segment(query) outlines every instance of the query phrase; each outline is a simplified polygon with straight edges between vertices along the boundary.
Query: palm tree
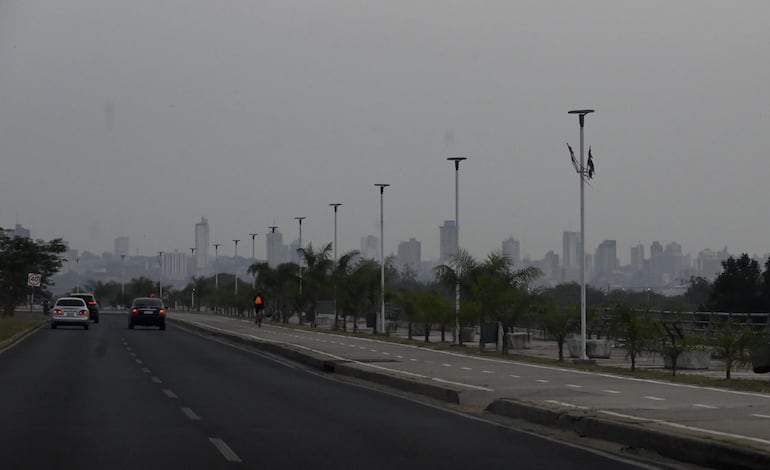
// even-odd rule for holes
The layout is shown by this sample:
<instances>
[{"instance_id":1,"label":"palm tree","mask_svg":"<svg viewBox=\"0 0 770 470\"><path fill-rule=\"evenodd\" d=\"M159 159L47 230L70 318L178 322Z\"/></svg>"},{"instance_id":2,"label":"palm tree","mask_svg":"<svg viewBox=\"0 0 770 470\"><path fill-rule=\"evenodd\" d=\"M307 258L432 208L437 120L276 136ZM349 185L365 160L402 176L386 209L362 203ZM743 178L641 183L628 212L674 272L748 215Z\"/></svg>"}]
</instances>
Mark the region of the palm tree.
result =
<instances>
[{"instance_id":1,"label":"palm tree","mask_svg":"<svg viewBox=\"0 0 770 470\"><path fill-rule=\"evenodd\" d=\"M304 248L300 248L297 250L306 267L305 272L302 278L303 288L299 302L300 308L300 312L304 311L304 307L307 306L311 316L310 320L312 325L315 326L316 320L316 310L318 302L329 284L329 280L330 274L333 268L333 261L329 259L332 249L332 244L329 243L316 252L313 247L311 242ZM300 314L300 323L302 323L302 317Z\"/></svg>"},{"instance_id":2,"label":"palm tree","mask_svg":"<svg viewBox=\"0 0 770 470\"><path fill-rule=\"evenodd\" d=\"M337 264L333 267L331 277L334 285L335 305L335 312L334 329L338 329L340 312L338 306L340 303L338 287L343 284L346 280L355 258L360 253L356 250L353 250L344 254L337 259ZM342 330L346 331L346 321L344 309L342 310L343 314Z\"/></svg>"}]
</instances>

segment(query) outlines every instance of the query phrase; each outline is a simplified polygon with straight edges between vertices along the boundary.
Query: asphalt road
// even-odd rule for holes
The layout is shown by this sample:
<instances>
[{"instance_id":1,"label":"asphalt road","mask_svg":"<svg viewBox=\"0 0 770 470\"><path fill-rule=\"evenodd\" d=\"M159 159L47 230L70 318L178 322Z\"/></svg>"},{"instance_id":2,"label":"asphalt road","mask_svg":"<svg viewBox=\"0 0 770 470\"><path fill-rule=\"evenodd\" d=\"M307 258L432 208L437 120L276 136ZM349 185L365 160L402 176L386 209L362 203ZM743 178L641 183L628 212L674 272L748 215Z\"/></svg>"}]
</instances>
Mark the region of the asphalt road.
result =
<instances>
[{"instance_id":1,"label":"asphalt road","mask_svg":"<svg viewBox=\"0 0 770 470\"><path fill-rule=\"evenodd\" d=\"M43 329L0 356L0 466L7 468L216 468L231 466L250 468L504 468L632 468L629 464L606 456L386 394L334 381L286 362L278 361L194 335L170 325L166 331L147 328L127 329L124 315L105 315L88 331L76 328Z\"/></svg>"}]
</instances>

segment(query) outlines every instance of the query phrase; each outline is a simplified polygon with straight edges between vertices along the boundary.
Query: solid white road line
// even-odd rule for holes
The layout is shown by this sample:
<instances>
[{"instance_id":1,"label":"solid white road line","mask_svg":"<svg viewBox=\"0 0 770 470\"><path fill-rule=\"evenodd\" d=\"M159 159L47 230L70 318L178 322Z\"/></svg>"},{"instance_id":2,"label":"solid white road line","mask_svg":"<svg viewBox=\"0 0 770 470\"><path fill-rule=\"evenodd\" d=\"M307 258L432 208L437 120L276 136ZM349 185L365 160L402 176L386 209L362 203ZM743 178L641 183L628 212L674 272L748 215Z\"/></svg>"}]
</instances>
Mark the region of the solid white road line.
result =
<instances>
[{"instance_id":1,"label":"solid white road line","mask_svg":"<svg viewBox=\"0 0 770 470\"><path fill-rule=\"evenodd\" d=\"M222 439L218 438L209 438L210 442L218 449L225 459L230 462L240 462L242 461L238 456Z\"/></svg>"},{"instance_id":2,"label":"solid white road line","mask_svg":"<svg viewBox=\"0 0 770 470\"><path fill-rule=\"evenodd\" d=\"M169 389L163 389L163 393L169 398L175 399L179 397L174 393L174 392Z\"/></svg>"},{"instance_id":3,"label":"solid white road line","mask_svg":"<svg viewBox=\"0 0 770 470\"><path fill-rule=\"evenodd\" d=\"M730 433L695 427L685 425L652 418L646 418L629 415L603 410L597 410L601 413L613 416L627 419L640 420L646 422L653 422L679 429L701 432L718 436L740 439L763 444L770 445L770 440Z\"/></svg>"},{"instance_id":4,"label":"solid white road line","mask_svg":"<svg viewBox=\"0 0 770 470\"><path fill-rule=\"evenodd\" d=\"M193 410L189 408L184 407L180 409L189 419L195 421L200 420L200 418Z\"/></svg>"}]
</instances>

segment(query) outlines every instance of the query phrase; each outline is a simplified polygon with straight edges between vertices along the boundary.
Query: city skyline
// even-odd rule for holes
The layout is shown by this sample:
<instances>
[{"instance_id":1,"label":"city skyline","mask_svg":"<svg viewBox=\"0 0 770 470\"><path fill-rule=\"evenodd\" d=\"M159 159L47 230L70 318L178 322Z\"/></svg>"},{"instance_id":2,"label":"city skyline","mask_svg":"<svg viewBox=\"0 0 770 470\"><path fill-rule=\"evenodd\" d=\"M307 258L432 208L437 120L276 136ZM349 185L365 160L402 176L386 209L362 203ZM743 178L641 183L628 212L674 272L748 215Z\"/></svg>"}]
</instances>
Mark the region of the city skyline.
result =
<instances>
[{"instance_id":1,"label":"city skyline","mask_svg":"<svg viewBox=\"0 0 770 470\"><path fill-rule=\"evenodd\" d=\"M341 203L337 228L340 252L358 248L360 237L379 232L379 196L373 183L391 184L384 196L384 238L387 253L411 237L421 241L423 259L441 255L435 226L454 217L454 168L447 156L468 157L459 170L460 246L481 258L510 236L520 241L520 255L536 258L563 245L562 233L579 229L579 187L565 143L577 149L580 129L568 110L587 106L597 111L586 118L585 143L592 148L596 173L586 189L586 248L614 239L624 264L636 242L677 241L690 253L729 246L732 251L761 255L769 251L768 223L756 215L767 212L764 175L770 173L770 115L765 108L770 71L764 44L770 43L768 2L740 2L725 8L722 2L683 0L674 4L654 0L637 6L592 0L557 7L543 2L479 4L455 2L437 9L434 3L351 4L337 0L292 9L278 0L230 2L228 8L193 0L198 8L181 8L174 2L134 1L137 16L82 0L49 4L14 1L0 3L0 160L0 226L24 225L40 238L62 237L81 249L109 252L116 236L131 237L131 254L194 247L189 224L205 214L211 225L210 241L232 251L232 240L279 225L287 238L296 238L295 216L306 216L302 238L319 245L333 239L333 213L328 203ZM62 176L75 172L84 184L60 185ZM739 182L741 191L723 190ZM166 41L169 30L178 41Z\"/></svg>"}]
</instances>

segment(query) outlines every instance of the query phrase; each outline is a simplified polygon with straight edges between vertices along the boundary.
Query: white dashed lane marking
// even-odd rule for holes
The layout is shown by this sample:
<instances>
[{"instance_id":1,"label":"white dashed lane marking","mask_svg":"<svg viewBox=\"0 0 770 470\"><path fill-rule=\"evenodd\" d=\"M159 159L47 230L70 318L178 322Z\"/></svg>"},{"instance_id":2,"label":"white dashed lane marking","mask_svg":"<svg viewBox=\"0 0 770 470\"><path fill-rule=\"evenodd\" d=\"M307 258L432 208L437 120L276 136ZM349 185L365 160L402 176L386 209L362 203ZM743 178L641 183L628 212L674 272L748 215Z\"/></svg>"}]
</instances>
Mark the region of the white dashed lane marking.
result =
<instances>
[{"instance_id":1,"label":"white dashed lane marking","mask_svg":"<svg viewBox=\"0 0 770 470\"><path fill-rule=\"evenodd\" d=\"M751 416L760 418L769 419L770 419L770 415L758 414L752 414Z\"/></svg>"},{"instance_id":2,"label":"white dashed lane marking","mask_svg":"<svg viewBox=\"0 0 770 470\"><path fill-rule=\"evenodd\" d=\"M613 394L620 394L621 392L614 390L600 390L603 392Z\"/></svg>"},{"instance_id":3,"label":"white dashed lane marking","mask_svg":"<svg viewBox=\"0 0 770 470\"><path fill-rule=\"evenodd\" d=\"M150 369L145 367L146 368L142 368L142 372L149 374L151 372Z\"/></svg>"},{"instance_id":4,"label":"white dashed lane marking","mask_svg":"<svg viewBox=\"0 0 770 470\"><path fill-rule=\"evenodd\" d=\"M159 378L155 377L151 377L151 380L156 383L162 383L162 382Z\"/></svg>"},{"instance_id":5,"label":"white dashed lane marking","mask_svg":"<svg viewBox=\"0 0 770 470\"><path fill-rule=\"evenodd\" d=\"M403 359L403 356L397 355L396 354L396 358Z\"/></svg>"},{"instance_id":6,"label":"white dashed lane marking","mask_svg":"<svg viewBox=\"0 0 770 470\"><path fill-rule=\"evenodd\" d=\"M472 370L472 368L468 367L461 367L461 370L465 370L468 371Z\"/></svg>"},{"instance_id":7,"label":"white dashed lane marking","mask_svg":"<svg viewBox=\"0 0 770 470\"><path fill-rule=\"evenodd\" d=\"M169 389L163 389L163 393L169 398L175 399L179 397L174 393L174 392Z\"/></svg>"},{"instance_id":8,"label":"white dashed lane marking","mask_svg":"<svg viewBox=\"0 0 770 470\"><path fill-rule=\"evenodd\" d=\"M580 385L570 384L566 384L566 387L578 389L576 388L582 388L582 386Z\"/></svg>"},{"instance_id":9,"label":"white dashed lane marking","mask_svg":"<svg viewBox=\"0 0 770 470\"><path fill-rule=\"evenodd\" d=\"M200 418L193 410L189 408L184 407L180 409L189 419L195 421L200 420Z\"/></svg>"},{"instance_id":10,"label":"white dashed lane marking","mask_svg":"<svg viewBox=\"0 0 770 470\"><path fill-rule=\"evenodd\" d=\"M136 359L136 363L138 364L142 364L144 362L140 359Z\"/></svg>"},{"instance_id":11,"label":"white dashed lane marking","mask_svg":"<svg viewBox=\"0 0 770 470\"><path fill-rule=\"evenodd\" d=\"M413 362L415 362L418 360L413 358L412 358L408 359Z\"/></svg>"},{"instance_id":12,"label":"white dashed lane marking","mask_svg":"<svg viewBox=\"0 0 770 470\"><path fill-rule=\"evenodd\" d=\"M138 355L134 352L132 352L129 354L133 357L135 357Z\"/></svg>"},{"instance_id":13,"label":"white dashed lane marking","mask_svg":"<svg viewBox=\"0 0 770 470\"><path fill-rule=\"evenodd\" d=\"M447 367L452 367L452 365L447 363L443 363L442 366Z\"/></svg>"},{"instance_id":14,"label":"white dashed lane marking","mask_svg":"<svg viewBox=\"0 0 770 470\"><path fill-rule=\"evenodd\" d=\"M496 372L489 370L482 370L483 373L488 374L493 374Z\"/></svg>"},{"instance_id":15,"label":"white dashed lane marking","mask_svg":"<svg viewBox=\"0 0 770 470\"><path fill-rule=\"evenodd\" d=\"M547 400L544 402L554 404L565 407L571 408L580 409L584 410L589 408L584 406L574 405L569 403L557 401L555 400Z\"/></svg>"},{"instance_id":16,"label":"white dashed lane marking","mask_svg":"<svg viewBox=\"0 0 770 470\"><path fill-rule=\"evenodd\" d=\"M646 399L657 401L665 401L665 398L663 398L652 396L644 396L645 400Z\"/></svg>"},{"instance_id":17,"label":"white dashed lane marking","mask_svg":"<svg viewBox=\"0 0 770 470\"><path fill-rule=\"evenodd\" d=\"M537 379L536 381L540 383L549 383L549 380L541 379Z\"/></svg>"},{"instance_id":18,"label":"white dashed lane marking","mask_svg":"<svg viewBox=\"0 0 770 470\"><path fill-rule=\"evenodd\" d=\"M694 404L693 406L695 407L707 409L717 409L717 407L715 406L703 404Z\"/></svg>"},{"instance_id":19,"label":"white dashed lane marking","mask_svg":"<svg viewBox=\"0 0 770 470\"><path fill-rule=\"evenodd\" d=\"M216 447L227 461L232 462L241 462L241 460L238 456L222 439L218 438L209 438L210 442Z\"/></svg>"},{"instance_id":20,"label":"white dashed lane marking","mask_svg":"<svg viewBox=\"0 0 770 470\"><path fill-rule=\"evenodd\" d=\"M510 374L509 376L513 378L520 378L520 376L518 375Z\"/></svg>"}]
</instances>

